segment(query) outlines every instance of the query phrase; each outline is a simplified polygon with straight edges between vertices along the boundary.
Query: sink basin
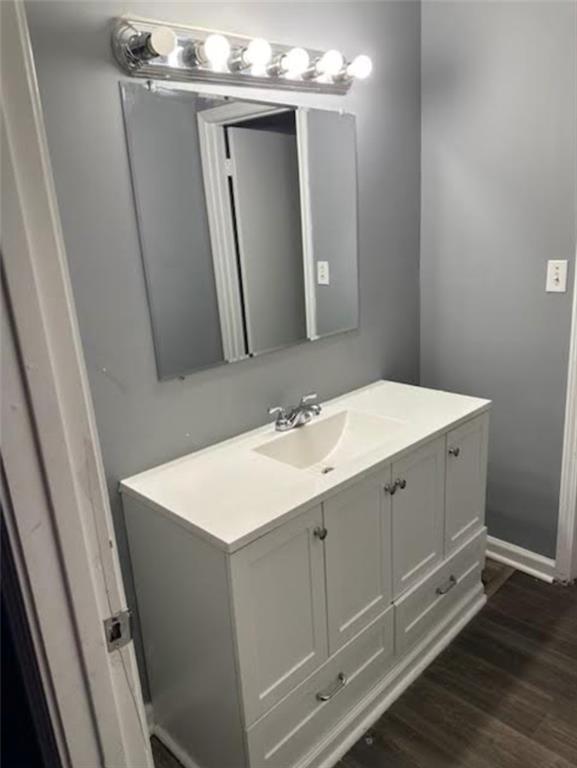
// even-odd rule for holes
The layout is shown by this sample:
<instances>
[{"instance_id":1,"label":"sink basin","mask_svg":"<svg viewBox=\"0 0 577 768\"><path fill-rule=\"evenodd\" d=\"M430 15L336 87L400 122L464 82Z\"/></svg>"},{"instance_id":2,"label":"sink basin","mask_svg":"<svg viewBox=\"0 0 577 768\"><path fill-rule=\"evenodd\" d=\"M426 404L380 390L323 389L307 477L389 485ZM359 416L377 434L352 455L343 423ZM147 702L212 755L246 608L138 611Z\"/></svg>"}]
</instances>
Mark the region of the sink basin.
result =
<instances>
[{"instance_id":1,"label":"sink basin","mask_svg":"<svg viewBox=\"0 0 577 768\"><path fill-rule=\"evenodd\" d=\"M329 472L345 462L353 460L377 448L386 442L404 426L403 421L370 415L359 411L347 410L295 429L254 449L258 453L299 469L311 469L323 474Z\"/></svg>"}]
</instances>

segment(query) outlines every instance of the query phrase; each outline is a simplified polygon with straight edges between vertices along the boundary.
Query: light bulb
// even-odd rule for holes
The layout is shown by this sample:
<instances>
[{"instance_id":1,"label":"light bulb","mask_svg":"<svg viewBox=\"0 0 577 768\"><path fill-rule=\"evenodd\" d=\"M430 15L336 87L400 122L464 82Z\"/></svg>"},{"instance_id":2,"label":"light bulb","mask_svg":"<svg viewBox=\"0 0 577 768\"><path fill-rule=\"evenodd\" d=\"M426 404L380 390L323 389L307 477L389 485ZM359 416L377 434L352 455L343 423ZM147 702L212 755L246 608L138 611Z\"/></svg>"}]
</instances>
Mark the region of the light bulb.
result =
<instances>
[{"instance_id":1,"label":"light bulb","mask_svg":"<svg viewBox=\"0 0 577 768\"><path fill-rule=\"evenodd\" d=\"M177 45L177 38L174 32L170 29L166 27L158 27L152 31L148 40L148 46L155 55L165 57L169 56L175 49Z\"/></svg>"},{"instance_id":2,"label":"light bulb","mask_svg":"<svg viewBox=\"0 0 577 768\"><path fill-rule=\"evenodd\" d=\"M206 39L202 45L202 58L208 62L214 70L221 70L225 68L230 55L230 44L227 38L219 34L211 34Z\"/></svg>"},{"instance_id":3,"label":"light bulb","mask_svg":"<svg viewBox=\"0 0 577 768\"><path fill-rule=\"evenodd\" d=\"M159 57L167 57L176 52L178 44L177 38L175 34L170 28L164 27L158 27L149 33L144 32L138 35L133 36L127 46L131 56L135 60L142 62Z\"/></svg>"},{"instance_id":4,"label":"light bulb","mask_svg":"<svg viewBox=\"0 0 577 768\"><path fill-rule=\"evenodd\" d=\"M252 68L252 73L264 73L272 57L272 49L269 43L265 39L259 38L252 39L242 54L243 61Z\"/></svg>"},{"instance_id":5,"label":"light bulb","mask_svg":"<svg viewBox=\"0 0 577 768\"><path fill-rule=\"evenodd\" d=\"M292 48L287 54L282 57L280 66L289 78L298 77L302 75L308 68L310 63L309 53L304 48Z\"/></svg>"},{"instance_id":6,"label":"light bulb","mask_svg":"<svg viewBox=\"0 0 577 768\"><path fill-rule=\"evenodd\" d=\"M323 55L316 64L316 71L322 76L326 76L333 77L339 74L343 67L344 63L344 59L342 53L336 49L331 49L323 54Z\"/></svg>"},{"instance_id":7,"label":"light bulb","mask_svg":"<svg viewBox=\"0 0 577 768\"><path fill-rule=\"evenodd\" d=\"M373 67L372 61L369 56L362 54L355 57L351 63L347 66L347 74L351 77L358 79L366 79L371 74Z\"/></svg>"}]
</instances>

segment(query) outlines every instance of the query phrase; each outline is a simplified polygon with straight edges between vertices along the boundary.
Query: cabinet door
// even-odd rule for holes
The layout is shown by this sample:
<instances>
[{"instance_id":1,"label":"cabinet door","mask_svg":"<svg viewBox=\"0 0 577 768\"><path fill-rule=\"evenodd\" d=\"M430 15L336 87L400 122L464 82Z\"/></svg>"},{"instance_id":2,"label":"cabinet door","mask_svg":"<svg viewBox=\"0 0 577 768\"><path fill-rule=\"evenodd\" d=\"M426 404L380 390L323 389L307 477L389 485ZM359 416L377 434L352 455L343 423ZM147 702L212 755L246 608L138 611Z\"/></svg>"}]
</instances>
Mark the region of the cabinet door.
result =
<instances>
[{"instance_id":1,"label":"cabinet door","mask_svg":"<svg viewBox=\"0 0 577 768\"><path fill-rule=\"evenodd\" d=\"M393 584L395 598L416 582L439 562L443 555L445 455L445 436L426 444L394 463L392 469Z\"/></svg>"},{"instance_id":2,"label":"cabinet door","mask_svg":"<svg viewBox=\"0 0 577 768\"><path fill-rule=\"evenodd\" d=\"M446 495L445 554L450 554L484 525L488 430L488 415L484 414L465 423L447 434Z\"/></svg>"},{"instance_id":3,"label":"cabinet door","mask_svg":"<svg viewBox=\"0 0 577 768\"><path fill-rule=\"evenodd\" d=\"M325 542L329 651L332 654L386 609L392 599L391 588L391 534L390 497L384 495L383 485L390 479L390 467L386 473L368 478L338 494L324 503L324 517L327 534Z\"/></svg>"},{"instance_id":4,"label":"cabinet door","mask_svg":"<svg viewBox=\"0 0 577 768\"><path fill-rule=\"evenodd\" d=\"M315 670L327 657L326 606L323 563L324 559L322 536L322 513L320 506L299 516L245 547L231 557L231 573L233 598L246 725L253 722Z\"/></svg>"}]
</instances>

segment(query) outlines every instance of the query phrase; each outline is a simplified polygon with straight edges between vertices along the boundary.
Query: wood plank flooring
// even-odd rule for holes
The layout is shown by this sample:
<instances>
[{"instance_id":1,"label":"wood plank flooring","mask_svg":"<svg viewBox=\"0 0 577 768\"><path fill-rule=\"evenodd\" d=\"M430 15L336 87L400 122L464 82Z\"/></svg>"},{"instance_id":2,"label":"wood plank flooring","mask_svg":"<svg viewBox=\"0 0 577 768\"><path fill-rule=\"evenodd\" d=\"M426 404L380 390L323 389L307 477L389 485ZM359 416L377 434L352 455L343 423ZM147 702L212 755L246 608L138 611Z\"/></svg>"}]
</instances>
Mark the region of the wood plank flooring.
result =
<instances>
[{"instance_id":1,"label":"wood plank flooring","mask_svg":"<svg viewBox=\"0 0 577 768\"><path fill-rule=\"evenodd\" d=\"M448 648L339 762L341 768L577 768L577 586L567 587L546 584L516 571L491 598L486 607L463 631Z\"/></svg>"},{"instance_id":2,"label":"wood plank flooring","mask_svg":"<svg viewBox=\"0 0 577 768\"><path fill-rule=\"evenodd\" d=\"M577 586L565 587L547 584L515 571L492 595L487 606L462 632L449 647L338 763L338 768L577 768ZM179 764L157 740L152 741L157 768L180 768Z\"/></svg>"},{"instance_id":3,"label":"wood plank flooring","mask_svg":"<svg viewBox=\"0 0 577 768\"><path fill-rule=\"evenodd\" d=\"M151 744L155 767L156 768L182 768L181 764L164 745L159 739L154 736L151 739Z\"/></svg>"}]
</instances>

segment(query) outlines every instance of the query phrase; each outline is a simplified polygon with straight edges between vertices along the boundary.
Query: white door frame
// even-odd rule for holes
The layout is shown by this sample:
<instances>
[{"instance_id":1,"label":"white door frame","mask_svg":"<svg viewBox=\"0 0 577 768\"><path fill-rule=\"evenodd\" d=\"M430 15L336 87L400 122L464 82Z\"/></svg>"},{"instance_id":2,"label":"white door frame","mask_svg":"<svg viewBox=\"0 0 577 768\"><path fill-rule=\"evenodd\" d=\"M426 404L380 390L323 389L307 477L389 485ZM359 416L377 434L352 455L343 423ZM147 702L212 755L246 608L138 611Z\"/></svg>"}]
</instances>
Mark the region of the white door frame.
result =
<instances>
[{"instance_id":1,"label":"white door frame","mask_svg":"<svg viewBox=\"0 0 577 768\"><path fill-rule=\"evenodd\" d=\"M232 205L228 184L229 171L226 156L224 126L232 122L287 111L274 105L264 105L234 101L214 108L200 111L197 115L200 151L208 218L224 353L225 359L230 362L246 358L242 313L242 306L233 221Z\"/></svg>"},{"instance_id":2,"label":"white door frame","mask_svg":"<svg viewBox=\"0 0 577 768\"><path fill-rule=\"evenodd\" d=\"M316 302L310 193L307 108L292 106L233 101L215 108L198 112L197 119L205 189L208 203L209 224L222 327L233 329L229 337L237 341L230 347L236 350L243 348L240 303L240 296L236 296L239 281L231 282L231 274L238 278L236 271L236 250L227 177L229 171L225 157L225 143L223 126L265 116L291 111L295 111L299 172L299 191L301 210L303 261L307 338L314 340L318 338L316 327ZM222 306L227 308L227 313L233 315L233 323L228 316L223 319ZM226 353L227 345L226 341L227 335L223 332ZM241 359L241 355L229 359Z\"/></svg>"},{"instance_id":3,"label":"white door frame","mask_svg":"<svg viewBox=\"0 0 577 768\"><path fill-rule=\"evenodd\" d=\"M299 108L296 110L297 140L299 163L299 175L302 231L303 245L303 259L307 336L312 341L319 339L317 331L316 282L313 236L313 222L310 189L310 171L309 108Z\"/></svg>"},{"instance_id":4,"label":"white door frame","mask_svg":"<svg viewBox=\"0 0 577 768\"><path fill-rule=\"evenodd\" d=\"M3 317L6 359L3 413L5 428L2 453L6 484L2 492L8 500L7 527L18 570L59 750L65 766L149 768L153 765L133 644L108 652L102 620L126 608L109 502L71 289L23 0L6 0L0 4L2 19L2 254L9 307Z\"/></svg>"},{"instance_id":5,"label":"white door frame","mask_svg":"<svg viewBox=\"0 0 577 768\"><path fill-rule=\"evenodd\" d=\"M556 561L556 577L559 581L568 582L577 578L577 251L573 268L574 278L571 328L569 353L562 465L561 474Z\"/></svg>"}]
</instances>

